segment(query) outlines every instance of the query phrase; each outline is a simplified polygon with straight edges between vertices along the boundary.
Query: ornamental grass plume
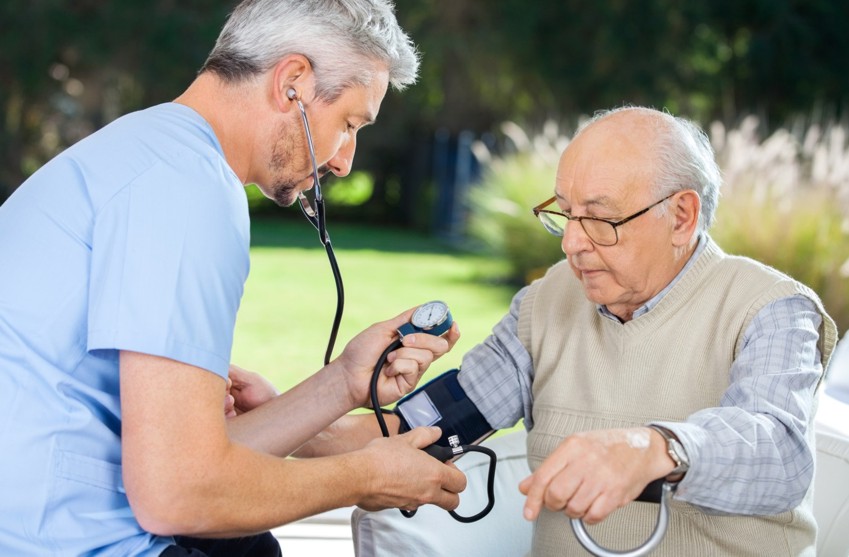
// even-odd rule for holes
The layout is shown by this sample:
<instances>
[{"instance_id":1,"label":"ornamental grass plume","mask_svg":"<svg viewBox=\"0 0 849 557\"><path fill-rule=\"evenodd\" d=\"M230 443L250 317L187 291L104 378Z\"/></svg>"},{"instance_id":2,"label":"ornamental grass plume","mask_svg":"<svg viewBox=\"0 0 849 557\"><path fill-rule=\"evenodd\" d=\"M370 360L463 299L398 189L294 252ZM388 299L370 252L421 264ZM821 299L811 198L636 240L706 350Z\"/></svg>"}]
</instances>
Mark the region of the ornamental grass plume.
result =
<instances>
[{"instance_id":1,"label":"ornamental grass plume","mask_svg":"<svg viewBox=\"0 0 849 557\"><path fill-rule=\"evenodd\" d=\"M790 126L776 130L766 137L759 136L760 123L755 116L747 116L736 127L728 130L720 123L711 124L710 135L723 175L722 199L717 210L717 220L710 233L726 252L749 256L781 270L813 288L820 296L842 332L849 328L849 149L846 123L805 123L799 120Z\"/></svg>"}]
</instances>

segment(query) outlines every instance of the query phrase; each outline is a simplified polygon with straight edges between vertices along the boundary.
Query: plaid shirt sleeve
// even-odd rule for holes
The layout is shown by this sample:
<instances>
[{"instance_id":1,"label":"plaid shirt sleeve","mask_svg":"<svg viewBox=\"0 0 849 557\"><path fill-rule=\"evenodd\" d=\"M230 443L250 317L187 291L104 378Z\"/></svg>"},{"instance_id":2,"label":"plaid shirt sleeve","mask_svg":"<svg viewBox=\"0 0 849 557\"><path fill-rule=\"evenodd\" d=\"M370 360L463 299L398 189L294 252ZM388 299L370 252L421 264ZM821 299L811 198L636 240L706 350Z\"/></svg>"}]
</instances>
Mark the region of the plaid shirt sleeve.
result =
<instances>
[{"instance_id":1,"label":"plaid shirt sleeve","mask_svg":"<svg viewBox=\"0 0 849 557\"><path fill-rule=\"evenodd\" d=\"M774 301L759 312L744 333L742 350L730 369L730 384L721 399L719 407L705 409L691 415L682 423L656 422L672 431L678 436L689 456L691 467L679 486L676 498L709 510L739 514L776 514L793 508L800 503L812 483L814 471L814 448L808 440L809 428L813 427L815 392L823 372L820 353L817 346L822 318L812 301L802 296L793 296Z\"/></svg>"},{"instance_id":2,"label":"plaid shirt sleeve","mask_svg":"<svg viewBox=\"0 0 849 557\"><path fill-rule=\"evenodd\" d=\"M464 355L458 380L469 397L494 429L502 429L511 427L524 417L526 429L532 428L532 392L533 370L531 357L517 336L517 327L520 303L527 291L527 286L514 295L509 311L493 329L492 334Z\"/></svg>"}]
</instances>

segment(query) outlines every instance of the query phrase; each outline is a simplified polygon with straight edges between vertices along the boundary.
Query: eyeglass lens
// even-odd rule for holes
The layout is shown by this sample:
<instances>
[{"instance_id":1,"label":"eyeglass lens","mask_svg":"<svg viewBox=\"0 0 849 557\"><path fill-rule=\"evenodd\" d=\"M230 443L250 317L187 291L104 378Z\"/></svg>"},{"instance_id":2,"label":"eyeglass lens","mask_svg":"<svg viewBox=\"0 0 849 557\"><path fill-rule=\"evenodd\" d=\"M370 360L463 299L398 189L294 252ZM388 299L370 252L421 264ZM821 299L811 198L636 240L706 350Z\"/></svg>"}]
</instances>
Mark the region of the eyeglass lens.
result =
<instances>
[{"instance_id":1,"label":"eyeglass lens","mask_svg":"<svg viewBox=\"0 0 849 557\"><path fill-rule=\"evenodd\" d=\"M584 218L579 220L584 231L594 243L601 245L613 245L617 243L617 236L615 228L612 224L604 221ZM541 222L548 232L554 235L562 237L564 233L568 220L565 216L553 213L544 212L540 212L538 216Z\"/></svg>"}]
</instances>

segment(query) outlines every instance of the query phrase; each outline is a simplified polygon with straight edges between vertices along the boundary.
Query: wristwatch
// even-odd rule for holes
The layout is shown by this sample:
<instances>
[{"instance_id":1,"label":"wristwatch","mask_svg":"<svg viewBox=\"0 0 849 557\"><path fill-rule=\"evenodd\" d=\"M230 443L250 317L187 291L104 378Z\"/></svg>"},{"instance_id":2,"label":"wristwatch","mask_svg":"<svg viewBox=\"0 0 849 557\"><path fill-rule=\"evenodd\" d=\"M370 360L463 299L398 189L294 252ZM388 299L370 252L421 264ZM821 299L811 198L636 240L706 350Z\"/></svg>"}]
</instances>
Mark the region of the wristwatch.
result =
<instances>
[{"instance_id":1,"label":"wristwatch","mask_svg":"<svg viewBox=\"0 0 849 557\"><path fill-rule=\"evenodd\" d=\"M671 431L661 426L653 425L648 425L657 432L665 439L667 446L667 453L676 465L674 469L667 475L666 481L673 482L680 481L689 469L690 465L688 456L683 446Z\"/></svg>"}]
</instances>

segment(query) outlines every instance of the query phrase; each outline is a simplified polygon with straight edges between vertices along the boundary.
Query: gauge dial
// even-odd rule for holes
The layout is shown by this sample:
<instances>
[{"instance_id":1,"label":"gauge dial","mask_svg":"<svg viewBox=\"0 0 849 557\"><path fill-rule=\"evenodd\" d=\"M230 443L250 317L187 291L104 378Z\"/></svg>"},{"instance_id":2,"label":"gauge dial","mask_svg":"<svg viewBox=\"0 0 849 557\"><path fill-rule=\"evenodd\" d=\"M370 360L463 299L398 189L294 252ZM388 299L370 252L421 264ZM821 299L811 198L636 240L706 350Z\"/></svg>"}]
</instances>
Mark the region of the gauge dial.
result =
<instances>
[{"instance_id":1,"label":"gauge dial","mask_svg":"<svg viewBox=\"0 0 849 557\"><path fill-rule=\"evenodd\" d=\"M448 305L441 301L431 301L420 306L413 314L410 322L416 327L423 330L429 330L444 322L450 316Z\"/></svg>"}]
</instances>

